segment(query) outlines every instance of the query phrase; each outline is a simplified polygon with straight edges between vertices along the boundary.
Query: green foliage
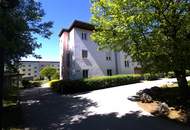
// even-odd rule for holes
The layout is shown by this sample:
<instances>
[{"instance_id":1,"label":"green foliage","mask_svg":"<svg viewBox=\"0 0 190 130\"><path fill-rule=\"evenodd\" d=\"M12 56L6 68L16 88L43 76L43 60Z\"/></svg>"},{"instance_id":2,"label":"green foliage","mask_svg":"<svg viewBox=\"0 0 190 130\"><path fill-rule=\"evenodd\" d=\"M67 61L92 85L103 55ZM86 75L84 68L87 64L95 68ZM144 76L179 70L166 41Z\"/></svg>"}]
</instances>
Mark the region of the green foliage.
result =
<instances>
[{"instance_id":1,"label":"green foliage","mask_svg":"<svg viewBox=\"0 0 190 130\"><path fill-rule=\"evenodd\" d=\"M51 34L50 29L52 26L52 22L44 22L42 19L45 14L43 9L41 7L41 3L36 1L37 0L19 0L19 2L15 8L3 8L3 6L0 6L0 43L1 55L7 56L5 57L3 62L9 65L13 64L18 61L21 57L25 57L26 55L31 54L35 57L40 57L34 53L34 49L41 47L41 43L37 43L37 36L41 36L45 38L49 38L52 33Z\"/></svg>"},{"instance_id":2,"label":"green foliage","mask_svg":"<svg viewBox=\"0 0 190 130\"><path fill-rule=\"evenodd\" d=\"M52 77L53 80L59 79L60 77L59 73L57 72L55 73L54 74Z\"/></svg>"},{"instance_id":3,"label":"green foliage","mask_svg":"<svg viewBox=\"0 0 190 130\"><path fill-rule=\"evenodd\" d=\"M22 80L22 86L25 88L30 87L31 83L30 84L29 80Z\"/></svg>"},{"instance_id":4,"label":"green foliage","mask_svg":"<svg viewBox=\"0 0 190 130\"><path fill-rule=\"evenodd\" d=\"M91 13L92 11L92 22L95 26L95 30L91 36L92 40L93 40L100 45L100 48L109 48L115 50L121 50L130 54L134 60L139 61L145 71L154 72L183 71L190 68L190 24L189 1L179 0L181 1L167 0L150 0L146 1L140 0L91 0L92 4Z\"/></svg>"},{"instance_id":5,"label":"green foliage","mask_svg":"<svg viewBox=\"0 0 190 130\"><path fill-rule=\"evenodd\" d=\"M167 78L175 78L175 73L173 72L168 72L166 75Z\"/></svg>"},{"instance_id":6,"label":"green foliage","mask_svg":"<svg viewBox=\"0 0 190 130\"><path fill-rule=\"evenodd\" d=\"M57 78L56 77L57 70L54 68L49 66L45 66L47 67L42 68L40 72L40 75L43 77L47 77L50 81L52 78L53 77Z\"/></svg>"},{"instance_id":7,"label":"green foliage","mask_svg":"<svg viewBox=\"0 0 190 130\"><path fill-rule=\"evenodd\" d=\"M162 77L162 75L160 74L155 74L145 73L147 74L143 74L144 80L156 80Z\"/></svg>"},{"instance_id":8,"label":"green foliage","mask_svg":"<svg viewBox=\"0 0 190 130\"><path fill-rule=\"evenodd\" d=\"M67 94L71 93L84 92L89 91L106 88L113 87L117 86L122 85L128 84L135 83L139 82L142 78L141 75L115 75L113 76L109 76L95 77L79 80L67 81L63 81L63 80L51 82L50 85L53 90L59 93Z\"/></svg>"},{"instance_id":9,"label":"green foliage","mask_svg":"<svg viewBox=\"0 0 190 130\"><path fill-rule=\"evenodd\" d=\"M24 89L28 88L39 87L41 86L42 82L43 81L32 81L26 80L22 80L22 84Z\"/></svg>"}]
</instances>

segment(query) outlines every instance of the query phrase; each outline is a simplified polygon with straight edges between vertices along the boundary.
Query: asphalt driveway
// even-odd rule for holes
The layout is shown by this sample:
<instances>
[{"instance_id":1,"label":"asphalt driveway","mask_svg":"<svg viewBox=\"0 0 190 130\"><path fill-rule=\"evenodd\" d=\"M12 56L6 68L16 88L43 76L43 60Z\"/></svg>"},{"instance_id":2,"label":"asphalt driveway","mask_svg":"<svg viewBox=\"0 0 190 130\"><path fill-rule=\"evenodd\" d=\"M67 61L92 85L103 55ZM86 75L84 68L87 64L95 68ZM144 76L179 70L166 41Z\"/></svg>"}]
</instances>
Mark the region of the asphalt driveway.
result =
<instances>
[{"instance_id":1,"label":"asphalt driveway","mask_svg":"<svg viewBox=\"0 0 190 130\"><path fill-rule=\"evenodd\" d=\"M145 88L149 88L155 86L159 86L166 83L170 83L175 82L175 79L162 79L164 80L150 81L117 87L99 90L94 91L82 94L70 95L60 95L52 93L50 89L45 87L41 88L36 88L25 90L21 92L21 105L23 112L23 116L24 122L23 127L32 130L90 130L163 130L190 130L190 127L180 125L174 122L159 118L155 117L141 109L136 102L129 101L127 97L133 96L138 91Z\"/></svg>"}]
</instances>

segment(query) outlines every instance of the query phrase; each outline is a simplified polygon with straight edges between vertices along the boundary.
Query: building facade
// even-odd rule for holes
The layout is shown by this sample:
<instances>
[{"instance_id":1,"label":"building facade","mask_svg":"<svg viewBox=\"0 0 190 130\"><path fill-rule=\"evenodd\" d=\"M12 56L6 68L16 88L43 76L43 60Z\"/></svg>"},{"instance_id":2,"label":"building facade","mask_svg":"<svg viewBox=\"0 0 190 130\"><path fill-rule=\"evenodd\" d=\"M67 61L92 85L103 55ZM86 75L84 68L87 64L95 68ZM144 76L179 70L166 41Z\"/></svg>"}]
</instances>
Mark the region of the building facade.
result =
<instances>
[{"instance_id":1,"label":"building facade","mask_svg":"<svg viewBox=\"0 0 190 130\"><path fill-rule=\"evenodd\" d=\"M23 76L21 77L26 78L32 79L36 78L40 78L40 70L45 67L48 66L50 66L57 69L58 73L59 71L60 66L59 68L60 63L56 61L20 61L19 72L21 74L23 74Z\"/></svg>"},{"instance_id":2,"label":"building facade","mask_svg":"<svg viewBox=\"0 0 190 130\"><path fill-rule=\"evenodd\" d=\"M94 26L88 23L83 22L79 21L74 21L72 25L71 25L69 29L62 29L59 35L60 39L60 75L61 79L70 79L72 80L84 78L95 76L102 76L120 74L126 74L139 73L140 71L140 66L137 62L133 62L130 56L123 52L115 52L107 50L99 51L98 49L98 45L90 39L90 36L93 30L94 30Z\"/></svg>"}]
</instances>

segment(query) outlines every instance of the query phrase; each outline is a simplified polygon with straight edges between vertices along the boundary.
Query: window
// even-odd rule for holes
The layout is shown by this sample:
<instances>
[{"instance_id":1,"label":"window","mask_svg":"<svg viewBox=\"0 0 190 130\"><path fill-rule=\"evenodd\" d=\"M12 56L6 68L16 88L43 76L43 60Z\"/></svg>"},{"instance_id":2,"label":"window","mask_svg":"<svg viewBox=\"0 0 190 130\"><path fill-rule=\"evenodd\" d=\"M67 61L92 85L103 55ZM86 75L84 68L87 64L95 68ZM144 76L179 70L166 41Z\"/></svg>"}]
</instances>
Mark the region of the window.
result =
<instances>
[{"instance_id":1,"label":"window","mask_svg":"<svg viewBox=\"0 0 190 130\"><path fill-rule=\"evenodd\" d=\"M31 75L31 73L28 73L28 75Z\"/></svg>"},{"instance_id":2,"label":"window","mask_svg":"<svg viewBox=\"0 0 190 130\"><path fill-rule=\"evenodd\" d=\"M107 69L107 74L108 76L112 76L112 70L111 69Z\"/></svg>"},{"instance_id":3,"label":"window","mask_svg":"<svg viewBox=\"0 0 190 130\"><path fill-rule=\"evenodd\" d=\"M22 71L25 71L25 69L22 69Z\"/></svg>"},{"instance_id":4,"label":"window","mask_svg":"<svg viewBox=\"0 0 190 130\"><path fill-rule=\"evenodd\" d=\"M88 70L86 69L84 70L83 71L83 78L88 78Z\"/></svg>"},{"instance_id":5,"label":"window","mask_svg":"<svg viewBox=\"0 0 190 130\"><path fill-rule=\"evenodd\" d=\"M34 77L37 77L37 75L34 75Z\"/></svg>"},{"instance_id":6,"label":"window","mask_svg":"<svg viewBox=\"0 0 190 130\"><path fill-rule=\"evenodd\" d=\"M82 32L82 40L87 40L87 33Z\"/></svg>"},{"instance_id":7,"label":"window","mask_svg":"<svg viewBox=\"0 0 190 130\"><path fill-rule=\"evenodd\" d=\"M31 65L28 65L28 67L31 67Z\"/></svg>"},{"instance_id":8,"label":"window","mask_svg":"<svg viewBox=\"0 0 190 130\"><path fill-rule=\"evenodd\" d=\"M88 51L86 50L82 50L82 58L87 58L88 56Z\"/></svg>"},{"instance_id":9,"label":"window","mask_svg":"<svg viewBox=\"0 0 190 130\"><path fill-rule=\"evenodd\" d=\"M125 60L124 62L125 68L128 67L129 67L129 61Z\"/></svg>"},{"instance_id":10,"label":"window","mask_svg":"<svg viewBox=\"0 0 190 130\"><path fill-rule=\"evenodd\" d=\"M28 69L28 71L31 71L31 69Z\"/></svg>"},{"instance_id":11,"label":"window","mask_svg":"<svg viewBox=\"0 0 190 130\"><path fill-rule=\"evenodd\" d=\"M37 73L37 71L33 71L36 73Z\"/></svg>"},{"instance_id":12,"label":"window","mask_svg":"<svg viewBox=\"0 0 190 130\"><path fill-rule=\"evenodd\" d=\"M106 56L106 60L110 61L111 59L111 57L110 56Z\"/></svg>"},{"instance_id":13,"label":"window","mask_svg":"<svg viewBox=\"0 0 190 130\"><path fill-rule=\"evenodd\" d=\"M35 69L37 69L36 65L34 68Z\"/></svg>"},{"instance_id":14,"label":"window","mask_svg":"<svg viewBox=\"0 0 190 130\"><path fill-rule=\"evenodd\" d=\"M112 55L111 51L107 51L105 52L106 60L109 61L111 60L111 55Z\"/></svg>"}]
</instances>

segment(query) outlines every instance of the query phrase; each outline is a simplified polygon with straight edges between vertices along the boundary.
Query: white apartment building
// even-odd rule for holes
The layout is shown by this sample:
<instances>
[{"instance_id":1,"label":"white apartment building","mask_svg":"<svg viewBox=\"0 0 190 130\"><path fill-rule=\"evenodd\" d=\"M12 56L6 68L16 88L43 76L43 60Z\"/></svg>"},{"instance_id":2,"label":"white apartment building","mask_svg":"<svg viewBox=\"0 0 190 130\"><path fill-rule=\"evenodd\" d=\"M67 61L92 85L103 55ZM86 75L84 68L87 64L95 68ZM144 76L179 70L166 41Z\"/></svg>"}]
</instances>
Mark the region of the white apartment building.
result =
<instances>
[{"instance_id":1,"label":"white apartment building","mask_svg":"<svg viewBox=\"0 0 190 130\"><path fill-rule=\"evenodd\" d=\"M48 66L50 66L56 68L59 73L59 62L55 61L20 61L19 72L21 74L23 74L23 76L21 77L26 78L32 79L36 78L40 78L40 71L43 67Z\"/></svg>"},{"instance_id":2,"label":"white apartment building","mask_svg":"<svg viewBox=\"0 0 190 130\"><path fill-rule=\"evenodd\" d=\"M88 23L83 22L75 20L72 24L68 29L62 29L59 35L60 39L60 78L63 79L68 79L72 80L90 77L95 76L102 76L120 74L125 74L140 73L140 65L136 62L132 62L132 60L130 56L123 52L103 51L99 51L98 49L98 45L90 39L90 36L93 30L94 30L94 26Z\"/></svg>"}]
</instances>

